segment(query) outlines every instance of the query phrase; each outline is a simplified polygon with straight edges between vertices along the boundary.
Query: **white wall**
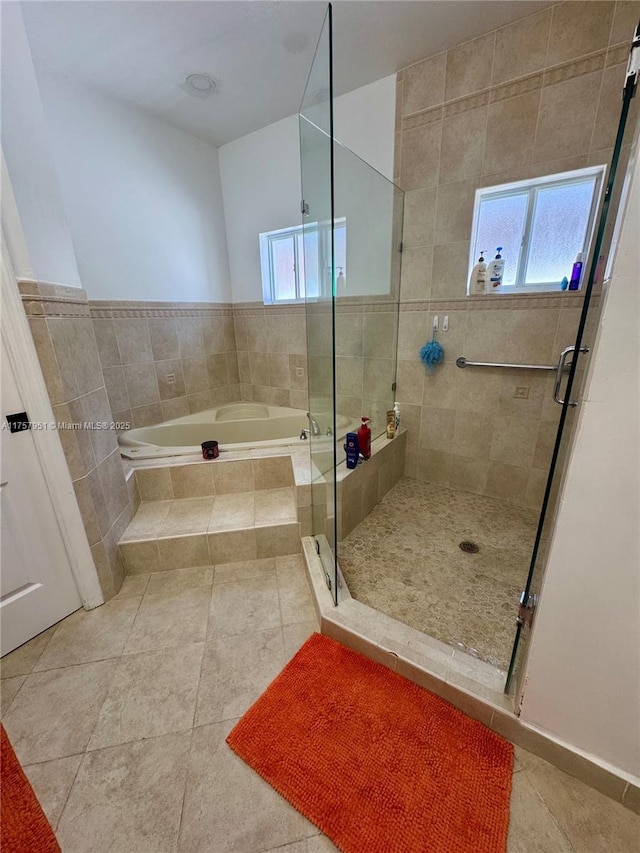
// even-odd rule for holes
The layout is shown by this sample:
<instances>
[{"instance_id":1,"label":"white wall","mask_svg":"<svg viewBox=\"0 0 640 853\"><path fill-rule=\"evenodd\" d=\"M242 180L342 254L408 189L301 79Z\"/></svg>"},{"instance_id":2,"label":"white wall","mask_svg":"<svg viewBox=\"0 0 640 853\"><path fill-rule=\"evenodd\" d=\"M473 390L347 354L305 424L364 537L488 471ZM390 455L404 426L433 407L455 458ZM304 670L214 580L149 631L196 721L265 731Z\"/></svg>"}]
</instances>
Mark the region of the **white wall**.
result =
<instances>
[{"instance_id":1,"label":"white wall","mask_svg":"<svg viewBox=\"0 0 640 853\"><path fill-rule=\"evenodd\" d=\"M3 194L2 217L3 231L7 239L16 275L69 286L81 286L77 265L51 149L35 72L19 3L4 3L2 10L2 149L3 155L2 186Z\"/></svg>"},{"instance_id":2,"label":"white wall","mask_svg":"<svg viewBox=\"0 0 640 853\"><path fill-rule=\"evenodd\" d=\"M230 295L225 229L217 150L209 144L106 97L77 86L56 75L38 70L38 77L55 160L83 286L91 299L108 299L229 302Z\"/></svg>"},{"instance_id":3,"label":"white wall","mask_svg":"<svg viewBox=\"0 0 640 853\"><path fill-rule=\"evenodd\" d=\"M300 164L297 116L292 116L225 145L219 149L233 302L262 301L262 293L258 234L263 232L300 224ZM335 103L334 126L336 138L388 178L393 175L395 92L395 77L393 75L337 98Z\"/></svg>"},{"instance_id":4,"label":"white wall","mask_svg":"<svg viewBox=\"0 0 640 853\"><path fill-rule=\"evenodd\" d=\"M521 719L637 778L640 774L639 714L640 710L640 476L640 354L638 328L640 313L640 252L637 239L640 232L640 157L636 162L625 219L613 267L613 274L593 355L591 371L579 418L578 428L559 509L528 664Z\"/></svg>"}]
</instances>

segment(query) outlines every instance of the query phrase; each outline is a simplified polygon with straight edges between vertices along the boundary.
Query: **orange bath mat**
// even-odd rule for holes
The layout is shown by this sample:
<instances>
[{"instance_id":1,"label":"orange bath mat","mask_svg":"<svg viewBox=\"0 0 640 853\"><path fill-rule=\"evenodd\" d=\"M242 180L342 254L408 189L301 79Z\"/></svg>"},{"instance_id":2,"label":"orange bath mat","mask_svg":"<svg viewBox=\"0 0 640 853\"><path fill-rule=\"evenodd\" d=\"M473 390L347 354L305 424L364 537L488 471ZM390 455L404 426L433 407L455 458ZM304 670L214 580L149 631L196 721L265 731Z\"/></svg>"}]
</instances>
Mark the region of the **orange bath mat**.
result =
<instances>
[{"instance_id":1,"label":"orange bath mat","mask_svg":"<svg viewBox=\"0 0 640 853\"><path fill-rule=\"evenodd\" d=\"M228 735L227 742L240 757L346 853L502 853L506 850L513 757L513 746L448 703L371 660L320 634L313 635Z\"/></svg>"},{"instance_id":2,"label":"orange bath mat","mask_svg":"<svg viewBox=\"0 0 640 853\"><path fill-rule=\"evenodd\" d=\"M60 847L28 780L25 775L16 757L5 731L4 727L0 725L0 849L5 853L60 853Z\"/></svg>"}]
</instances>

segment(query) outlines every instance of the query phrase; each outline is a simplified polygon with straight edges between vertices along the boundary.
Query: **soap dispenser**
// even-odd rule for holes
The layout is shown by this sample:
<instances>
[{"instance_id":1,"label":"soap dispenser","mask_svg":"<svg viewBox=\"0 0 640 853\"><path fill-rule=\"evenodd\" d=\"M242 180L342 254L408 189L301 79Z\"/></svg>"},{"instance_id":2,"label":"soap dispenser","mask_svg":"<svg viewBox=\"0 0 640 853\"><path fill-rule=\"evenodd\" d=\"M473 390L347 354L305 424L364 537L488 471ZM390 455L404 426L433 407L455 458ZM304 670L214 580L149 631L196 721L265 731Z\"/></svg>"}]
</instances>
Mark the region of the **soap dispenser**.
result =
<instances>
[{"instance_id":1,"label":"soap dispenser","mask_svg":"<svg viewBox=\"0 0 640 853\"><path fill-rule=\"evenodd\" d=\"M484 294L486 290L486 282L487 266L485 262L484 254L485 250L481 250L479 260L474 266L471 273L469 291L472 294Z\"/></svg>"},{"instance_id":2,"label":"soap dispenser","mask_svg":"<svg viewBox=\"0 0 640 853\"><path fill-rule=\"evenodd\" d=\"M490 285L494 288L498 287L502 284L505 262L501 255L502 249L504 247L497 247L497 253L495 259L488 265L487 275Z\"/></svg>"}]
</instances>

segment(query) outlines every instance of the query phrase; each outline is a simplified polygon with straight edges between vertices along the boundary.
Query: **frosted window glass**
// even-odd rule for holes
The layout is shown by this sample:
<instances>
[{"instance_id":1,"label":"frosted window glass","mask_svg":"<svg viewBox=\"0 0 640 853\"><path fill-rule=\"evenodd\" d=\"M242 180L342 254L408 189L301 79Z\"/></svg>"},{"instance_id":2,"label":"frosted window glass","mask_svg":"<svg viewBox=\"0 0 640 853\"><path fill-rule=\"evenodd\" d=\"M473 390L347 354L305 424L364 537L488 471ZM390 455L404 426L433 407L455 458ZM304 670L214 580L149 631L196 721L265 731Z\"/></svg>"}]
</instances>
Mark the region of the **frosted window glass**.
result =
<instances>
[{"instance_id":1,"label":"frosted window glass","mask_svg":"<svg viewBox=\"0 0 640 853\"><path fill-rule=\"evenodd\" d=\"M280 239L272 239L271 244L275 299L296 299L295 278L295 267L293 238L288 236Z\"/></svg>"},{"instance_id":2,"label":"frosted window glass","mask_svg":"<svg viewBox=\"0 0 640 853\"><path fill-rule=\"evenodd\" d=\"M514 285L516 281L517 268L525 224L528 194L524 193L498 198L482 200L480 207L476 243L475 260L477 261L481 250L485 249L485 259L487 263L495 257L498 245L503 247L501 254L505 261L503 285Z\"/></svg>"},{"instance_id":3,"label":"frosted window glass","mask_svg":"<svg viewBox=\"0 0 640 853\"><path fill-rule=\"evenodd\" d=\"M592 179L588 181L538 190L533 218L529 258L525 280L525 284L560 283L563 277L570 278L572 267L578 253L583 251L595 183Z\"/></svg>"}]
</instances>

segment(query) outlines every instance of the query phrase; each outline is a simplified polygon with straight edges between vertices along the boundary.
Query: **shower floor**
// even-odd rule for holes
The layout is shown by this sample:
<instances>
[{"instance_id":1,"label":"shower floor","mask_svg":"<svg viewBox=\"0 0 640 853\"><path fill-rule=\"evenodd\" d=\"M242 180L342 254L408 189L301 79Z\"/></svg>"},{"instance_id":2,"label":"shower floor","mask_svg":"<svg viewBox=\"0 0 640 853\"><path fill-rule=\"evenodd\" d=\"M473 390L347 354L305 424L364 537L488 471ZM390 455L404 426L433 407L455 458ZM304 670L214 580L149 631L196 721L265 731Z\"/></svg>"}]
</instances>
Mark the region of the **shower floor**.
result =
<instances>
[{"instance_id":1,"label":"shower floor","mask_svg":"<svg viewBox=\"0 0 640 853\"><path fill-rule=\"evenodd\" d=\"M355 599L441 641L460 647L502 669L507 669L515 634L517 601L526 580L539 512L533 509L404 477L339 546L340 566L350 592ZM479 553L464 553L458 545L464 540L470 540L479 546Z\"/></svg>"}]
</instances>

